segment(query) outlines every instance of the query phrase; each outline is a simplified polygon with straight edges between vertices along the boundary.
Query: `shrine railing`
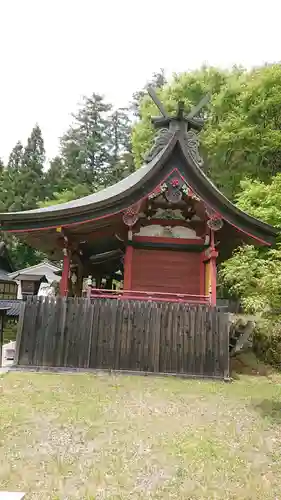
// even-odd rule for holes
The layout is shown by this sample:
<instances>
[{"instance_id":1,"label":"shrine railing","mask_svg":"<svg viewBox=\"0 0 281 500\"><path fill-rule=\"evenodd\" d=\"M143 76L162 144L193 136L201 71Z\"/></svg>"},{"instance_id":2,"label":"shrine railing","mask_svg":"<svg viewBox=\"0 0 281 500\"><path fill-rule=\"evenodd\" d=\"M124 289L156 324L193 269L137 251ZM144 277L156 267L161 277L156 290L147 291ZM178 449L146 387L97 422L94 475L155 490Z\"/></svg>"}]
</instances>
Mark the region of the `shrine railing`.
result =
<instances>
[{"instance_id":1,"label":"shrine railing","mask_svg":"<svg viewBox=\"0 0 281 500\"><path fill-rule=\"evenodd\" d=\"M162 292L143 291L129 290L123 290L101 289L88 286L87 297L90 298L111 298L127 300L161 301L162 302L183 302L191 304L195 304L210 305L210 296L189 294L170 293Z\"/></svg>"}]
</instances>

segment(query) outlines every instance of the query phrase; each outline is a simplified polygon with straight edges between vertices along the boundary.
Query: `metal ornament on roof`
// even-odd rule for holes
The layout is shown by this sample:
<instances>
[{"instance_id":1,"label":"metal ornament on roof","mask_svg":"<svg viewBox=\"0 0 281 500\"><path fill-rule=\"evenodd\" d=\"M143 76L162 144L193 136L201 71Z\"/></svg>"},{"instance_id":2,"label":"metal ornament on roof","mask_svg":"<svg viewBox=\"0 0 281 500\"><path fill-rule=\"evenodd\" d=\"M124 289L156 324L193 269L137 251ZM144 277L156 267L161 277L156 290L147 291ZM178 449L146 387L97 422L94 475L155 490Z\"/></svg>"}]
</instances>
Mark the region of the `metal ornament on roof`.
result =
<instances>
[{"instance_id":1,"label":"metal ornament on roof","mask_svg":"<svg viewBox=\"0 0 281 500\"><path fill-rule=\"evenodd\" d=\"M204 119L200 117L196 116L207 103L210 99L210 95L208 94L203 97L197 105L193 107L187 115L184 115L184 102L178 102L178 111L176 116L168 115L163 105L159 99L155 91L152 87L148 87L148 92L153 101L161 113L162 117L156 117L152 118L152 121L159 131L155 138L152 146L149 152L145 155L144 160L147 163L153 160L163 149L173 137L176 130L182 130L185 144L188 152L195 163L200 167L203 165L203 161L199 153L199 143L197 134L194 130L200 131L204 124Z\"/></svg>"}]
</instances>

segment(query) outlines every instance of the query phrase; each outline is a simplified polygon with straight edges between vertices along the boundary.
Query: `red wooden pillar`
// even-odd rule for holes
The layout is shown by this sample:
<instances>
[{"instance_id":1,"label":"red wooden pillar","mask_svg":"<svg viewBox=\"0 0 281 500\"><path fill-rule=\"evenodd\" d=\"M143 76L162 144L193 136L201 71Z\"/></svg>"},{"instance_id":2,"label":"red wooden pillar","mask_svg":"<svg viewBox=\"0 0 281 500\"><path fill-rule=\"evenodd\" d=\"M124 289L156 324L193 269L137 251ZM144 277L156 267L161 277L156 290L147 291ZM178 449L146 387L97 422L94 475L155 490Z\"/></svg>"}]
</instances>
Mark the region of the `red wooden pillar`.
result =
<instances>
[{"instance_id":1,"label":"red wooden pillar","mask_svg":"<svg viewBox=\"0 0 281 500\"><path fill-rule=\"evenodd\" d=\"M218 254L215 247L214 231L212 229L211 231L211 235L210 256L210 270L211 292L211 305L214 306L216 305L217 297L216 297L217 275L217 269L216 262Z\"/></svg>"},{"instance_id":2,"label":"red wooden pillar","mask_svg":"<svg viewBox=\"0 0 281 500\"><path fill-rule=\"evenodd\" d=\"M70 254L69 252L65 247L63 251L64 252L63 261L63 266L62 275L60 283L60 295L63 296L67 296L69 291L69 282L70 262Z\"/></svg>"},{"instance_id":3,"label":"red wooden pillar","mask_svg":"<svg viewBox=\"0 0 281 500\"><path fill-rule=\"evenodd\" d=\"M127 244L125 256L124 261L124 284L123 289L126 290L131 290L132 284L132 269L133 251L133 247L131 244Z\"/></svg>"}]
</instances>

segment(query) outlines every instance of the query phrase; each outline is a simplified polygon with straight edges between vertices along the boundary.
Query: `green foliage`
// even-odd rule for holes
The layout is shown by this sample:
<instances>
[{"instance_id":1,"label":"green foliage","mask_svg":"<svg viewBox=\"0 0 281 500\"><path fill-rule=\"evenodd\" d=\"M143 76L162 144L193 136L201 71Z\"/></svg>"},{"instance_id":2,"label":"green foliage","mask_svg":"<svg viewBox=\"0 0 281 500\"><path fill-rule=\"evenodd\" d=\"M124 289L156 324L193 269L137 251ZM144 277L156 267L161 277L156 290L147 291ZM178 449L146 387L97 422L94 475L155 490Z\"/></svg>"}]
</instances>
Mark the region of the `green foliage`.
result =
<instances>
[{"instance_id":1,"label":"green foliage","mask_svg":"<svg viewBox=\"0 0 281 500\"><path fill-rule=\"evenodd\" d=\"M43 171L45 159L45 154L44 143L40 127L37 124L32 131L23 153L16 181L16 197L13 204L9 208L10 211L28 210L36 207L38 202L44 198L44 178Z\"/></svg>"},{"instance_id":2,"label":"green foliage","mask_svg":"<svg viewBox=\"0 0 281 500\"><path fill-rule=\"evenodd\" d=\"M23 242L12 235L8 233L1 233L1 239L4 240L7 246L11 260L16 270L17 269L22 269L29 266L33 266L43 260L46 256L42 252L35 250Z\"/></svg>"},{"instance_id":3,"label":"green foliage","mask_svg":"<svg viewBox=\"0 0 281 500\"><path fill-rule=\"evenodd\" d=\"M236 250L231 258L223 264L220 272L220 276L225 286L228 286L231 293L242 298L243 304L247 311L263 313L263 315L273 313L280 308L281 300L281 243L278 241L275 249L256 248L249 246L245 246ZM240 208L253 216L277 227L281 227L281 174L277 174L268 185L263 182L246 180L241 183L242 191L237 197L237 203Z\"/></svg>"},{"instance_id":4,"label":"green foliage","mask_svg":"<svg viewBox=\"0 0 281 500\"><path fill-rule=\"evenodd\" d=\"M240 183L246 176L268 182L271 176L281 171L281 136L280 132L281 124L281 66L277 64L248 71L241 68L236 68L228 72L206 67L200 70L173 76L173 80L169 85L165 85L158 93L168 112L175 112L178 100L184 101L186 112L208 91L212 97L210 105L202 111L207 123L201 133L201 143L209 161L205 168L206 172L216 184L232 200L240 189ZM155 133L150 123L150 116L160 114L149 97L145 96L142 101L141 108L141 121L137 123L133 131L133 150L137 167L141 165L144 154L151 145Z\"/></svg>"},{"instance_id":5,"label":"green foliage","mask_svg":"<svg viewBox=\"0 0 281 500\"><path fill-rule=\"evenodd\" d=\"M66 190L59 192L54 192L53 194L53 198L50 200L46 200L43 202L39 203L40 208L41 207L45 207L54 205L68 202L75 199L81 198L90 194L91 194L91 191L88 185L77 185L72 189Z\"/></svg>"},{"instance_id":6,"label":"green foliage","mask_svg":"<svg viewBox=\"0 0 281 500\"><path fill-rule=\"evenodd\" d=\"M253 349L258 358L263 360L266 363L274 366L280 369L281 359L281 324L280 317L276 317L274 318L260 319L257 323L253 337Z\"/></svg>"},{"instance_id":7,"label":"green foliage","mask_svg":"<svg viewBox=\"0 0 281 500\"><path fill-rule=\"evenodd\" d=\"M64 162L60 156L57 156L51 160L49 167L45 174L44 179L44 183L45 189L46 199L51 199L55 193L59 192L68 187L68 181L67 176L64 175Z\"/></svg>"},{"instance_id":8,"label":"green foliage","mask_svg":"<svg viewBox=\"0 0 281 500\"><path fill-rule=\"evenodd\" d=\"M0 181L0 187L1 191L0 198L0 209L2 212L7 211L14 211L27 210L36 208L39 202L44 199L45 194L44 183L44 169L45 155L44 144L40 128L37 124L33 129L25 147L18 141L10 155L7 165L2 171ZM6 233L2 237L8 245L10 256L16 268L20 268L37 263L42 257L41 253L36 251L14 237Z\"/></svg>"},{"instance_id":9,"label":"green foliage","mask_svg":"<svg viewBox=\"0 0 281 500\"><path fill-rule=\"evenodd\" d=\"M237 197L237 205L244 211L263 221L276 227L281 227L281 174L278 174L272 178L270 183L266 184L260 181L247 179L241 182L241 186L242 190Z\"/></svg>"},{"instance_id":10,"label":"green foliage","mask_svg":"<svg viewBox=\"0 0 281 500\"><path fill-rule=\"evenodd\" d=\"M229 260L223 263L219 274L224 286L228 287L230 293L237 297L241 298L243 306L247 312L266 314L272 313L276 308L280 307L281 301L281 248L279 244L277 249L271 250L258 249L251 246L245 246L237 249Z\"/></svg>"}]
</instances>

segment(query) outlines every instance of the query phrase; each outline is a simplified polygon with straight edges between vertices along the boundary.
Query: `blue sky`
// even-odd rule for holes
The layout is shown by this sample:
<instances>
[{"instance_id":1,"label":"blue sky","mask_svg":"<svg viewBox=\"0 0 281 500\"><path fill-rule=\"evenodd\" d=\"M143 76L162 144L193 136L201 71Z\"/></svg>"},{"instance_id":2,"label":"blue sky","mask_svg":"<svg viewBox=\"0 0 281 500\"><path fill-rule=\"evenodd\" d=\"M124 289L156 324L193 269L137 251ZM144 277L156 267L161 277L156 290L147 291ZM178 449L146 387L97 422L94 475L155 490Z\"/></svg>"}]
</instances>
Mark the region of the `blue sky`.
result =
<instances>
[{"instance_id":1,"label":"blue sky","mask_svg":"<svg viewBox=\"0 0 281 500\"><path fill-rule=\"evenodd\" d=\"M240 64L248 67L281 60L280 23L281 5L280 0L268 0L264 2L252 0L211 0L171 0L8 0L0 0L0 66L1 70L0 89L0 157L6 158L18 139L25 142L34 124L38 122L42 129L48 158L54 156L58 150L58 139L67 128L71 120L70 116L83 95L95 92L103 93L115 106L126 105L134 91L142 87L153 72L162 67L170 74L199 67L204 63L225 67Z\"/></svg>"}]
</instances>

